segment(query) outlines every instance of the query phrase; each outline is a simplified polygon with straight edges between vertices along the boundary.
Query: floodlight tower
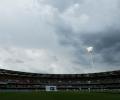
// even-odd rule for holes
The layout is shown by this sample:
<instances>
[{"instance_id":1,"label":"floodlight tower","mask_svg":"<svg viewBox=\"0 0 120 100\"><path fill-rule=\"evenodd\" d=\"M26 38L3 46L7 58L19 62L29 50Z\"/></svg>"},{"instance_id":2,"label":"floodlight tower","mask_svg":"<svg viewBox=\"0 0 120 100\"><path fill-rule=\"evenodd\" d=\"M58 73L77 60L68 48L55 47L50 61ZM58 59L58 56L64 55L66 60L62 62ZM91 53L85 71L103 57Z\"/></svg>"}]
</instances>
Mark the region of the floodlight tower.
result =
<instances>
[{"instance_id":1,"label":"floodlight tower","mask_svg":"<svg viewBox=\"0 0 120 100\"><path fill-rule=\"evenodd\" d=\"M86 48L89 56L90 56L90 65L93 69L94 64L93 57L93 47L91 46ZM91 92L91 87L90 88L89 86L88 91ZM90 81L89 79L88 84L91 84L91 80Z\"/></svg>"},{"instance_id":2,"label":"floodlight tower","mask_svg":"<svg viewBox=\"0 0 120 100\"><path fill-rule=\"evenodd\" d=\"M90 64L93 68L94 65L93 56L93 47L88 47L86 48L88 53L88 54L90 57Z\"/></svg>"}]
</instances>

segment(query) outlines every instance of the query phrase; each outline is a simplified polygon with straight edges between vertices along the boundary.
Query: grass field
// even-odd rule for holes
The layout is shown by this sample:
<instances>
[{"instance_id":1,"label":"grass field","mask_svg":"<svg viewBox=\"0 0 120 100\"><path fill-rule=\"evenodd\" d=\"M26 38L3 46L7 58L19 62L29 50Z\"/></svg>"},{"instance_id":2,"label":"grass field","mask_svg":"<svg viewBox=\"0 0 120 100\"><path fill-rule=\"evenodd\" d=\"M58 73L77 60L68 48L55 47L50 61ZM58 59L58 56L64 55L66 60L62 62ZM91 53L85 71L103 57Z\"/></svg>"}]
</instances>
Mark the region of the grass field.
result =
<instances>
[{"instance_id":1,"label":"grass field","mask_svg":"<svg viewBox=\"0 0 120 100\"><path fill-rule=\"evenodd\" d=\"M76 92L0 92L0 100L120 100L120 94L118 93L90 93L84 92L86 93Z\"/></svg>"}]
</instances>

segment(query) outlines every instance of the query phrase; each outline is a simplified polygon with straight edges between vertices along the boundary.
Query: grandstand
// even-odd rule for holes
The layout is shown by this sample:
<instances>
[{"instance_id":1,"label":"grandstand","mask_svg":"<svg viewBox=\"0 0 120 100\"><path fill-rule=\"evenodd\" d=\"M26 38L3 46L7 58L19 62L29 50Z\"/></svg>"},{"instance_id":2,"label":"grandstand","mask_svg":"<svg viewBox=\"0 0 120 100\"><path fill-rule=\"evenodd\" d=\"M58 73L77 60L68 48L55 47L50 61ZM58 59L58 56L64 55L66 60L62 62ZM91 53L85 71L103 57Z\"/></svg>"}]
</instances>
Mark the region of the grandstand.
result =
<instances>
[{"instance_id":1,"label":"grandstand","mask_svg":"<svg viewBox=\"0 0 120 100\"><path fill-rule=\"evenodd\" d=\"M0 90L35 90L44 91L46 90L46 86L54 86L58 91L62 90L69 91L100 91L111 90L115 90L119 91L120 87L120 71L116 71L102 72L97 73L79 74L46 74L32 73L24 72L14 71L10 70L0 69ZM52 90L54 90L53 87Z\"/></svg>"}]
</instances>

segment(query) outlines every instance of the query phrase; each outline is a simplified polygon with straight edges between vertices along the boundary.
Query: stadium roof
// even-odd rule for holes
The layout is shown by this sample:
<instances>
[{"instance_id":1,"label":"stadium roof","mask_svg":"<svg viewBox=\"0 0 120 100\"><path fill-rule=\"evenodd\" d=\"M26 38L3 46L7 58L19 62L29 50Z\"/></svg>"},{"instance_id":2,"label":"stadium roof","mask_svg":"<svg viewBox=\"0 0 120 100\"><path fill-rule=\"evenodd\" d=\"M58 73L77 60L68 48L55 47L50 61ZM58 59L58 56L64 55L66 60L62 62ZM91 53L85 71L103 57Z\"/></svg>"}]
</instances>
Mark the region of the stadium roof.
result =
<instances>
[{"instance_id":1,"label":"stadium roof","mask_svg":"<svg viewBox=\"0 0 120 100\"><path fill-rule=\"evenodd\" d=\"M81 74L47 74L35 73L23 72L10 70L2 69L0 69L0 75L7 75L16 76L29 77L33 77L48 78L84 78L95 77L99 77L112 76L116 76L120 75L120 70L113 71L103 72L95 73Z\"/></svg>"}]
</instances>

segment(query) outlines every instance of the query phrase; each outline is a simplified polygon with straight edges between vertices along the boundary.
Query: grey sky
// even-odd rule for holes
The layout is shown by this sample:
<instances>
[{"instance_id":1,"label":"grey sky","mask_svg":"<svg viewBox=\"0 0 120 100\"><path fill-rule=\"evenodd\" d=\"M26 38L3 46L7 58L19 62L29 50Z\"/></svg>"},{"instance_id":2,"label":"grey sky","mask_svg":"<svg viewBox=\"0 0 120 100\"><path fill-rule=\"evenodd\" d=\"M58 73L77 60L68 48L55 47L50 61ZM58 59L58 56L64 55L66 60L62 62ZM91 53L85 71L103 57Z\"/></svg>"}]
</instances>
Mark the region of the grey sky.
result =
<instances>
[{"instance_id":1,"label":"grey sky","mask_svg":"<svg viewBox=\"0 0 120 100\"><path fill-rule=\"evenodd\" d=\"M118 0L1 0L0 3L0 62L1 68L11 69L15 70L35 72L46 73L75 73L94 72L120 69L120 64L119 62L120 56L120 1ZM95 67L91 68L88 54L86 53L85 48L89 46L94 46L94 66Z\"/></svg>"}]
</instances>

